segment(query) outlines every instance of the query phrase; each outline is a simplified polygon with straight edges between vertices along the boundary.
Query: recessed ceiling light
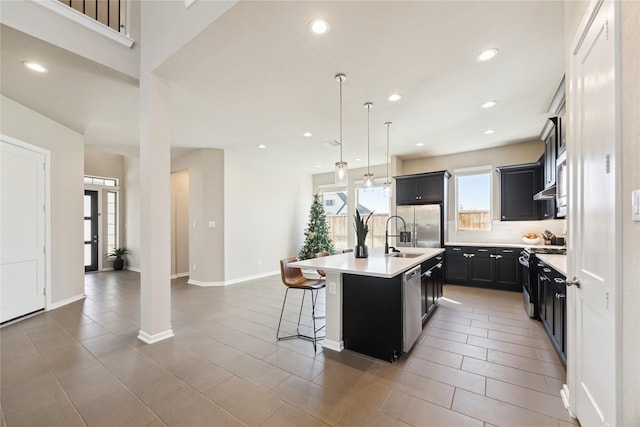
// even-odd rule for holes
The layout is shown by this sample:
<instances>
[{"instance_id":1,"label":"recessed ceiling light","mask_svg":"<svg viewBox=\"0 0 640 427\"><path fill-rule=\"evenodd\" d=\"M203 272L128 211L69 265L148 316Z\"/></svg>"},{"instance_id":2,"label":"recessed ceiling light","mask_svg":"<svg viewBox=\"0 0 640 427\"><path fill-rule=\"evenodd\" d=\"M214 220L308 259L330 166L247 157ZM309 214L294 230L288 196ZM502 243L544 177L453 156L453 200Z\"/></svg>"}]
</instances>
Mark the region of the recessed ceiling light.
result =
<instances>
[{"instance_id":1,"label":"recessed ceiling light","mask_svg":"<svg viewBox=\"0 0 640 427\"><path fill-rule=\"evenodd\" d=\"M493 58L497 55L499 51L495 48L491 48L484 51L479 54L476 58L477 61L483 62L489 60Z\"/></svg>"},{"instance_id":2,"label":"recessed ceiling light","mask_svg":"<svg viewBox=\"0 0 640 427\"><path fill-rule=\"evenodd\" d=\"M302 135L305 137L311 137L312 135L312 133L307 131L308 132L306 132Z\"/></svg>"},{"instance_id":3,"label":"recessed ceiling light","mask_svg":"<svg viewBox=\"0 0 640 427\"><path fill-rule=\"evenodd\" d=\"M356 163L357 162L361 161L361 159L359 158L355 158Z\"/></svg>"},{"instance_id":4,"label":"recessed ceiling light","mask_svg":"<svg viewBox=\"0 0 640 427\"><path fill-rule=\"evenodd\" d=\"M489 135L495 133L495 130L491 129L489 129L485 131L484 132L485 135Z\"/></svg>"},{"instance_id":5,"label":"recessed ceiling light","mask_svg":"<svg viewBox=\"0 0 640 427\"><path fill-rule=\"evenodd\" d=\"M483 104L482 105L481 107L486 109L495 106L497 103L497 101L488 101Z\"/></svg>"},{"instance_id":6,"label":"recessed ceiling light","mask_svg":"<svg viewBox=\"0 0 640 427\"><path fill-rule=\"evenodd\" d=\"M424 143L423 143L419 142L421 143L416 143L417 148L418 147L420 147L424 146Z\"/></svg>"},{"instance_id":7,"label":"recessed ceiling light","mask_svg":"<svg viewBox=\"0 0 640 427\"><path fill-rule=\"evenodd\" d=\"M316 168L320 168L322 166L320 164L316 164L315 166Z\"/></svg>"},{"instance_id":8,"label":"recessed ceiling light","mask_svg":"<svg viewBox=\"0 0 640 427\"><path fill-rule=\"evenodd\" d=\"M265 149L266 147L266 145L264 144L259 144L257 147L261 149Z\"/></svg>"},{"instance_id":9,"label":"recessed ceiling light","mask_svg":"<svg viewBox=\"0 0 640 427\"><path fill-rule=\"evenodd\" d=\"M35 62L26 61L23 61L22 64L26 67L32 70L41 73L45 73L49 70L40 64Z\"/></svg>"},{"instance_id":10,"label":"recessed ceiling light","mask_svg":"<svg viewBox=\"0 0 640 427\"><path fill-rule=\"evenodd\" d=\"M402 94L398 93L393 93L388 97L388 101L392 102L396 102L400 100L402 98Z\"/></svg>"},{"instance_id":11,"label":"recessed ceiling light","mask_svg":"<svg viewBox=\"0 0 640 427\"><path fill-rule=\"evenodd\" d=\"M311 32L317 35L323 35L327 33L329 31L330 27L327 21L321 18L317 18L313 20L312 20L309 26Z\"/></svg>"}]
</instances>

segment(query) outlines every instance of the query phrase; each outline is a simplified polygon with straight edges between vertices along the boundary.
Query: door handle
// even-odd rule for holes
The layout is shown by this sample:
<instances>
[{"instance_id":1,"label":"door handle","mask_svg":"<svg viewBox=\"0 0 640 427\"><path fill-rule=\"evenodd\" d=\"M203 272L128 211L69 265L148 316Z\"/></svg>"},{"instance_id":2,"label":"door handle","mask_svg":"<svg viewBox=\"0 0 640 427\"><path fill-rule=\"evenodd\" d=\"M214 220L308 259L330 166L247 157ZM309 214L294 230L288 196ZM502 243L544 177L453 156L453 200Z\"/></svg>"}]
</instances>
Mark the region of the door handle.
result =
<instances>
[{"instance_id":1,"label":"door handle","mask_svg":"<svg viewBox=\"0 0 640 427\"><path fill-rule=\"evenodd\" d=\"M578 278L574 276L571 280L566 281L566 285L569 286L575 286L578 288L580 288L581 284L579 279Z\"/></svg>"},{"instance_id":2,"label":"door handle","mask_svg":"<svg viewBox=\"0 0 640 427\"><path fill-rule=\"evenodd\" d=\"M93 243L98 243L98 235L94 235L93 238Z\"/></svg>"}]
</instances>

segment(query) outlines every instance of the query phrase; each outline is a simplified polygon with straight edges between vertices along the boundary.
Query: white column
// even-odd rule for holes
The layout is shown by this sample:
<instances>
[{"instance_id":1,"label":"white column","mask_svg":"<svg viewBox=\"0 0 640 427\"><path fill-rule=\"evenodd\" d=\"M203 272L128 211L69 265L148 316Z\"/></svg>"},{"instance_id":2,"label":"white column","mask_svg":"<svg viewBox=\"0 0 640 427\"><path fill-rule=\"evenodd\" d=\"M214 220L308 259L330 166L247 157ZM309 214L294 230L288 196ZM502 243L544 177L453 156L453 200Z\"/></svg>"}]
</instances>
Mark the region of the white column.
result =
<instances>
[{"instance_id":1,"label":"white column","mask_svg":"<svg viewBox=\"0 0 640 427\"><path fill-rule=\"evenodd\" d=\"M171 256L170 225L170 140L169 85L160 78L150 73L141 73L139 94L140 98L140 188L141 232L141 325L138 338L149 344L174 336L171 326L171 298L170 275Z\"/></svg>"},{"instance_id":2,"label":"white column","mask_svg":"<svg viewBox=\"0 0 640 427\"><path fill-rule=\"evenodd\" d=\"M326 276L326 315L325 338L323 341L323 347L329 349L340 352L344 350L342 323L342 274L338 272L327 271Z\"/></svg>"}]
</instances>

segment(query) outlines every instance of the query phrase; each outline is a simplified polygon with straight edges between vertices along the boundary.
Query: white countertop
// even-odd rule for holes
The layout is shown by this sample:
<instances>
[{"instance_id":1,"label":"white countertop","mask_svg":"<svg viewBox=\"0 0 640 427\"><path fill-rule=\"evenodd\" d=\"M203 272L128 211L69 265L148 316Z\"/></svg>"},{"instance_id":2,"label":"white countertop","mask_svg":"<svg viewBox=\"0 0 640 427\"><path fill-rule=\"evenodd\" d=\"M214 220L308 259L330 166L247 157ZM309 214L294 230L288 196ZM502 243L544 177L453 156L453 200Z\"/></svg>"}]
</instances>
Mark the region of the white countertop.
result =
<instances>
[{"instance_id":1,"label":"white countertop","mask_svg":"<svg viewBox=\"0 0 640 427\"><path fill-rule=\"evenodd\" d=\"M567 275L567 259L566 255L550 254L536 254L535 256L566 277Z\"/></svg>"},{"instance_id":2,"label":"white countertop","mask_svg":"<svg viewBox=\"0 0 640 427\"><path fill-rule=\"evenodd\" d=\"M421 255L414 258L403 258L399 257L385 256L383 248L377 248L369 251L369 258L355 258L354 253L346 253L300 261L289 264L293 267L317 269L328 271L333 271L343 273L388 278L394 277L431 258L444 252L444 248L401 248L401 252L406 253L416 253Z\"/></svg>"}]
</instances>

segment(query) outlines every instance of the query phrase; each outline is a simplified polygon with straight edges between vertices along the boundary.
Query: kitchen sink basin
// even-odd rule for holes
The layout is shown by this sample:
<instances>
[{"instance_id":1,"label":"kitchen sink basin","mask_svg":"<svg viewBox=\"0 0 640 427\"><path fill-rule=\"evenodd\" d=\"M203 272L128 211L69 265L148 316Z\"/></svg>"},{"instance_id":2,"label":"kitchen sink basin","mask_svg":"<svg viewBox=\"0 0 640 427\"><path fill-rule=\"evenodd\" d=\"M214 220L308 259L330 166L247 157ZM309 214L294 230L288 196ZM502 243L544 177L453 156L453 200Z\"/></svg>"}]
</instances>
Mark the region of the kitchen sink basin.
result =
<instances>
[{"instance_id":1,"label":"kitchen sink basin","mask_svg":"<svg viewBox=\"0 0 640 427\"><path fill-rule=\"evenodd\" d=\"M388 256L404 258L414 258L422 256L424 254L416 253L409 253L399 252L396 252L388 254Z\"/></svg>"}]
</instances>

